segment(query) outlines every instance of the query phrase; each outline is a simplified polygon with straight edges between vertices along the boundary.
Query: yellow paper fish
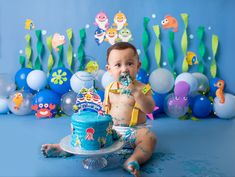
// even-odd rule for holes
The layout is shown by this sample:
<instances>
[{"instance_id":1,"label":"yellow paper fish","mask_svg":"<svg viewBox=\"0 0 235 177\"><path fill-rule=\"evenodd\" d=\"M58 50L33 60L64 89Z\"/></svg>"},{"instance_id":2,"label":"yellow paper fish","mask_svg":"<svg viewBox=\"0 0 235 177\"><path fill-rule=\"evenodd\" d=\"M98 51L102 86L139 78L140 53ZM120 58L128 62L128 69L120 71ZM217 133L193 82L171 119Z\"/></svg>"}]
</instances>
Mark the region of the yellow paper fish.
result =
<instances>
[{"instance_id":1,"label":"yellow paper fish","mask_svg":"<svg viewBox=\"0 0 235 177\"><path fill-rule=\"evenodd\" d=\"M96 72L98 71L99 67L98 63L95 61L89 61L86 66L87 67L85 67L87 72L91 73Z\"/></svg>"},{"instance_id":2,"label":"yellow paper fish","mask_svg":"<svg viewBox=\"0 0 235 177\"><path fill-rule=\"evenodd\" d=\"M17 110L19 110L24 100L23 97L22 93L16 93L14 96L12 101L15 103L14 109Z\"/></svg>"},{"instance_id":3,"label":"yellow paper fish","mask_svg":"<svg viewBox=\"0 0 235 177\"><path fill-rule=\"evenodd\" d=\"M190 65L198 64L198 60L196 54L194 52L188 51L190 52L187 52L186 60L189 66Z\"/></svg>"},{"instance_id":4,"label":"yellow paper fish","mask_svg":"<svg viewBox=\"0 0 235 177\"><path fill-rule=\"evenodd\" d=\"M30 30L34 29L35 27L35 26L32 20L31 19L27 19L25 22L25 29Z\"/></svg>"}]
</instances>

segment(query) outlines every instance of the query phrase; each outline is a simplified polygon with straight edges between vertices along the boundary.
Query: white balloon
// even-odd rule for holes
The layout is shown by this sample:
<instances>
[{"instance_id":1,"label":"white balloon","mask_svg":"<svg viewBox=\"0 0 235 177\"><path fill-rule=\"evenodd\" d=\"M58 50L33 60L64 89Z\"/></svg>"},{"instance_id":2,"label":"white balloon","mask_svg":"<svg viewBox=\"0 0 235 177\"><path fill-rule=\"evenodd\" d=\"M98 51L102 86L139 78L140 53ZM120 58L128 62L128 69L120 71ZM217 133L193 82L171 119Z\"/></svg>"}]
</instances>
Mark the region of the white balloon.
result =
<instances>
[{"instance_id":1,"label":"white balloon","mask_svg":"<svg viewBox=\"0 0 235 177\"><path fill-rule=\"evenodd\" d=\"M28 74L28 75L26 80L28 85L31 89L39 91L40 90L44 88L45 88L45 87L47 83L47 77L46 73L41 70L34 70L32 71Z\"/></svg>"},{"instance_id":2,"label":"white balloon","mask_svg":"<svg viewBox=\"0 0 235 177\"><path fill-rule=\"evenodd\" d=\"M9 96L9 94L15 91L16 87L14 80L13 80L9 74L5 73L0 73L0 97L5 97Z\"/></svg>"},{"instance_id":3,"label":"white balloon","mask_svg":"<svg viewBox=\"0 0 235 177\"><path fill-rule=\"evenodd\" d=\"M149 82L153 90L160 94L167 93L173 88L174 84L174 78L171 72L168 70L164 68L160 68L155 70L150 74L149 81Z\"/></svg>"},{"instance_id":4,"label":"white balloon","mask_svg":"<svg viewBox=\"0 0 235 177\"><path fill-rule=\"evenodd\" d=\"M8 112L9 112L8 104L8 100L5 98L1 98L0 96L0 114L4 114Z\"/></svg>"},{"instance_id":5,"label":"white balloon","mask_svg":"<svg viewBox=\"0 0 235 177\"><path fill-rule=\"evenodd\" d=\"M102 85L102 78L105 72L105 70L98 70L98 71L95 76L95 87L100 90L104 90L103 86Z\"/></svg>"},{"instance_id":6,"label":"white balloon","mask_svg":"<svg viewBox=\"0 0 235 177\"><path fill-rule=\"evenodd\" d=\"M198 83L198 89L196 90L200 91L205 92L208 90L209 86L209 81L207 77L203 74L198 72L194 73L191 74L197 79Z\"/></svg>"},{"instance_id":7,"label":"white balloon","mask_svg":"<svg viewBox=\"0 0 235 177\"><path fill-rule=\"evenodd\" d=\"M77 72L71 77L70 82L71 87L74 92L79 93L82 88L92 88L94 84L93 85L94 81L94 76L92 74L85 71L79 71Z\"/></svg>"},{"instance_id":8,"label":"white balloon","mask_svg":"<svg viewBox=\"0 0 235 177\"><path fill-rule=\"evenodd\" d=\"M107 71L103 74L103 75L101 83L102 83L103 88L106 88L111 82L115 81L113 76Z\"/></svg>"},{"instance_id":9,"label":"white balloon","mask_svg":"<svg viewBox=\"0 0 235 177\"><path fill-rule=\"evenodd\" d=\"M196 78L190 73L186 72L180 74L176 77L175 84L176 84L180 81L184 81L188 83L190 85L190 89L189 93L192 93L198 90L198 82Z\"/></svg>"}]
</instances>

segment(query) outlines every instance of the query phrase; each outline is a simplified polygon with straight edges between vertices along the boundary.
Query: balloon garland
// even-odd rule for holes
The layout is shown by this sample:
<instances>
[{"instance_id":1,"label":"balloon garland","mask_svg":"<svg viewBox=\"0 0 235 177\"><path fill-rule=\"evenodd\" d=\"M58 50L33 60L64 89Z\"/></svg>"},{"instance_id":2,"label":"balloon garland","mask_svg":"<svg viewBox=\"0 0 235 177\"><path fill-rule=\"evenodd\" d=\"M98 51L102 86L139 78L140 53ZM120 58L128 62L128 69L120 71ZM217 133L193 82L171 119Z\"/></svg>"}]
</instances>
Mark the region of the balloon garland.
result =
<instances>
[{"instance_id":1,"label":"balloon garland","mask_svg":"<svg viewBox=\"0 0 235 177\"><path fill-rule=\"evenodd\" d=\"M218 45L218 36L216 35L212 35L212 48L213 56L212 63L210 69L211 75L214 79L216 77L217 71L217 67L215 58L217 53Z\"/></svg>"},{"instance_id":2,"label":"balloon garland","mask_svg":"<svg viewBox=\"0 0 235 177\"><path fill-rule=\"evenodd\" d=\"M144 17L144 21L143 26L144 24L144 30L142 36L142 41L144 52L144 57L142 61L142 66L145 71L148 71L149 69L149 61L147 51L150 41L149 35L147 27L148 27L148 24L150 20L148 17Z\"/></svg>"},{"instance_id":3,"label":"balloon garland","mask_svg":"<svg viewBox=\"0 0 235 177\"><path fill-rule=\"evenodd\" d=\"M160 64L161 58L161 47L160 34L160 30L159 25L155 25L154 24L153 29L156 35L155 51L155 57L158 68L161 68Z\"/></svg>"},{"instance_id":4,"label":"balloon garland","mask_svg":"<svg viewBox=\"0 0 235 177\"><path fill-rule=\"evenodd\" d=\"M182 72L187 72L188 70L188 64L186 59L186 55L188 44L187 32L188 22L188 14L184 13L182 15L181 13L182 20L183 18L184 26L184 30L181 41L181 47L184 55L184 59L182 65Z\"/></svg>"},{"instance_id":5,"label":"balloon garland","mask_svg":"<svg viewBox=\"0 0 235 177\"><path fill-rule=\"evenodd\" d=\"M199 58L198 70L201 74L202 73L204 72L203 59L203 58L205 54L205 44L203 43L204 27L200 26L199 28L198 26L197 34L199 41L199 55L198 59Z\"/></svg>"}]
</instances>

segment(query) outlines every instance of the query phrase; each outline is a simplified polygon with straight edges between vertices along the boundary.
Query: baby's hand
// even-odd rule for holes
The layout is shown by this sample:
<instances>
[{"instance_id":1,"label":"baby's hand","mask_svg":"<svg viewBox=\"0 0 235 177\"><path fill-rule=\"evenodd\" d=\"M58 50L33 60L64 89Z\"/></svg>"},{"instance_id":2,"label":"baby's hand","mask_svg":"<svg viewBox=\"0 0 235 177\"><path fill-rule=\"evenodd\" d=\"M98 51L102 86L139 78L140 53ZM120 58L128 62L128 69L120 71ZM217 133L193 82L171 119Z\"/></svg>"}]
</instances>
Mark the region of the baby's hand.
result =
<instances>
[{"instance_id":1,"label":"baby's hand","mask_svg":"<svg viewBox=\"0 0 235 177\"><path fill-rule=\"evenodd\" d=\"M125 73L121 73L118 80L122 85L127 87L128 86L129 86L132 81L132 79L129 73L127 72L123 72Z\"/></svg>"}]
</instances>

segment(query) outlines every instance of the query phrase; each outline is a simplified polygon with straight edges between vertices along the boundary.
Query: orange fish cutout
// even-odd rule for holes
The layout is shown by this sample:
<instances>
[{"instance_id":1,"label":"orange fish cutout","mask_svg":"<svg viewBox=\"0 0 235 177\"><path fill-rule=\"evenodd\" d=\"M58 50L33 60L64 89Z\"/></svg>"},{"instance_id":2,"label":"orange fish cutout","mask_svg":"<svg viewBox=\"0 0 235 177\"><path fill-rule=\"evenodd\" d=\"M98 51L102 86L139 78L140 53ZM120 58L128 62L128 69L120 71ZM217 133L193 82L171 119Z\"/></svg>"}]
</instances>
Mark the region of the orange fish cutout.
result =
<instances>
[{"instance_id":1,"label":"orange fish cutout","mask_svg":"<svg viewBox=\"0 0 235 177\"><path fill-rule=\"evenodd\" d=\"M164 29L171 28L173 28L173 32L177 32L178 30L178 21L176 20L177 19L169 15L168 15L166 16L165 16L164 20L161 21L161 25L162 24Z\"/></svg>"},{"instance_id":2,"label":"orange fish cutout","mask_svg":"<svg viewBox=\"0 0 235 177\"><path fill-rule=\"evenodd\" d=\"M23 97L22 93L16 93L13 98L13 102L15 103L14 109L17 110L19 110L21 105L22 105L23 101Z\"/></svg>"},{"instance_id":3,"label":"orange fish cutout","mask_svg":"<svg viewBox=\"0 0 235 177\"><path fill-rule=\"evenodd\" d=\"M220 103L224 104L223 103L225 102L224 91L224 86L225 84L223 80L218 80L215 85L215 86L219 88L216 90L216 97L218 97L220 101Z\"/></svg>"}]
</instances>

